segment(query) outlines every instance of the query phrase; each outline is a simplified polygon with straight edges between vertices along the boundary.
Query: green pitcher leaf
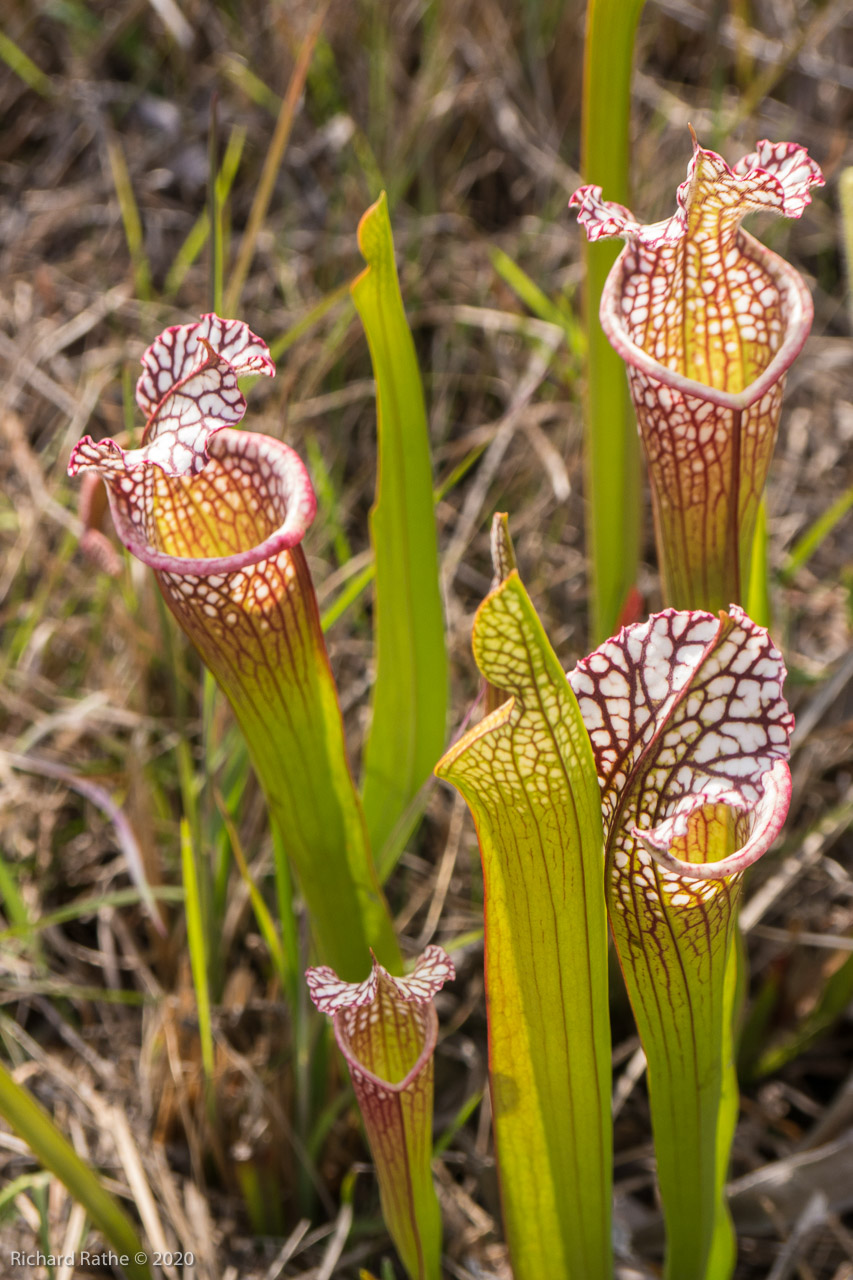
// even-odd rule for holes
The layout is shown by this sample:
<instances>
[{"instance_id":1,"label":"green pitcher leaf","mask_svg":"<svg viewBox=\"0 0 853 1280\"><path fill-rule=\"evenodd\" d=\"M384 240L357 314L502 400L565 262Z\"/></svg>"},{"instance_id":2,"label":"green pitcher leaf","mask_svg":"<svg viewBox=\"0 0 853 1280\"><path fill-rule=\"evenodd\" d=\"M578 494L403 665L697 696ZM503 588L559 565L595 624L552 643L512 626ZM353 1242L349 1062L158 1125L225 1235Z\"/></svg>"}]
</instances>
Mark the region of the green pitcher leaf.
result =
<instances>
[{"instance_id":1,"label":"green pitcher leaf","mask_svg":"<svg viewBox=\"0 0 853 1280\"><path fill-rule=\"evenodd\" d=\"M793 720L782 695L785 666L766 633L733 605L727 614L665 612L619 633L568 674L592 743L600 784L605 830L605 883L611 928L646 1055L659 1180L668 1236L667 1277L725 1277L733 1249L722 1195L732 1131L731 1094L734 1087L731 1036L733 966L728 966L742 871L765 852L782 827L790 800L790 774L786 763ZM728 1109L721 1123L721 1098ZM717 1270L708 1268L712 1250Z\"/></svg>"},{"instance_id":2,"label":"green pitcher leaf","mask_svg":"<svg viewBox=\"0 0 853 1280\"><path fill-rule=\"evenodd\" d=\"M376 666L371 725L364 752L363 803L371 841L382 878L391 870L420 812L414 802L445 744L448 675L438 574L437 541L427 417L415 350L400 291L385 193L363 215L358 230L359 247L368 265L352 284L352 294L368 339L377 386L378 470L375 501L370 519L375 559L375 620Z\"/></svg>"},{"instance_id":3,"label":"green pitcher leaf","mask_svg":"<svg viewBox=\"0 0 853 1280\"><path fill-rule=\"evenodd\" d=\"M433 999L444 983L454 977L454 966L441 946L431 945L423 952L410 975L396 979L374 960L370 976L360 984L343 983L329 966L310 969L306 974L312 1000L319 1010L333 1017L336 1040L348 1066L376 1166L384 1219L411 1280L440 1280L441 1222L431 1171L433 1102L433 1061L438 1025Z\"/></svg>"},{"instance_id":4,"label":"green pitcher leaf","mask_svg":"<svg viewBox=\"0 0 853 1280\"><path fill-rule=\"evenodd\" d=\"M792 267L740 228L742 217L758 209L798 218L824 178L805 150L796 144L762 142L732 169L718 154L700 147L694 138L694 151L672 218L644 227L620 204L601 200L601 186L583 186L571 197L590 241L621 237L627 242L610 273L601 300L600 321L609 341L627 364L631 392L649 468L658 545L667 602L682 608L702 607L715 610L746 599L755 524L778 426L785 375L808 335L814 309L805 283Z\"/></svg>"},{"instance_id":5,"label":"green pitcher leaf","mask_svg":"<svg viewBox=\"0 0 853 1280\"><path fill-rule=\"evenodd\" d=\"M601 805L591 748L574 696L516 570L481 605L474 625L473 652L485 680L510 698L462 738L441 760L435 772L458 788L472 811L479 836L485 886L486 981L493 1114L506 1234L516 1280L610 1280L612 1269L610 1229L612 1178L606 914L603 891ZM497 564L508 564L511 551L503 547Z\"/></svg>"},{"instance_id":6,"label":"green pitcher leaf","mask_svg":"<svg viewBox=\"0 0 853 1280\"><path fill-rule=\"evenodd\" d=\"M271 437L235 430L247 407L236 380L245 374L274 372L266 345L241 322L208 315L195 324L167 328L145 353L136 399L148 418L141 449L126 452L112 440L81 439L71 455L69 473L93 469L105 481L115 526L124 544L155 572L167 604L228 697L242 729L275 826L297 872L320 953L348 977L360 976L368 946L394 971L400 968L399 952L372 861L362 810L348 765L340 709L323 639L314 589L300 543L314 516L316 501L306 470L292 449Z\"/></svg>"}]
</instances>

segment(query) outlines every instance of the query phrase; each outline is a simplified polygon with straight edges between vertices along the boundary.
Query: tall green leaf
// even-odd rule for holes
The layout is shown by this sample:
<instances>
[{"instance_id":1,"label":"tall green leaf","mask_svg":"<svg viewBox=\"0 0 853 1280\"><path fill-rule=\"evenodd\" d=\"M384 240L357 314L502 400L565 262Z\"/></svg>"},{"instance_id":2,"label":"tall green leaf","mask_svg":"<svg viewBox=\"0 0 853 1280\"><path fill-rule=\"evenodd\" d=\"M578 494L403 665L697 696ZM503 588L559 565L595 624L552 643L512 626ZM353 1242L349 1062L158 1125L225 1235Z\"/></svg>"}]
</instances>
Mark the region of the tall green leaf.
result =
<instances>
[{"instance_id":1,"label":"tall green leaf","mask_svg":"<svg viewBox=\"0 0 853 1280\"><path fill-rule=\"evenodd\" d=\"M611 244L585 245L585 313L588 342L586 453L587 530L592 572L592 637L594 644L613 633L635 578L640 546L640 451L622 363L603 333L598 318L602 289L618 253ZM644 0L588 0L583 79L582 168L584 182L600 185L622 203L628 203L630 91L634 35Z\"/></svg>"},{"instance_id":2,"label":"tall green leaf","mask_svg":"<svg viewBox=\"0 0 853 1280\"><path fill-rule=\"evenodd\" d=\"M364 214L358 229L359 246L368 266L352 284L352 294L368 339L377 386L378 472L375 503L371 513L371 532L376 564L375 611L376 663L372 721L364 756L363 805L380 877L390 872L418 815L417 796L444 747L448 677L438 573L437 543L427 419L415 350L400 291L385 193Z\"/></svg>"},{"instance_id":3,"label":"tall green leaf","mask_svg":"<svg viewBox=\"0 0 853 1280\"><path fill-rule=\"evenodd\" d=\"M458 789L472 810L479 836L485 885L486 981L493 1113L506 1233L516 1280L610 1280L612 1270L610 1221L612 1185L607 949L604 893L601 806L590 743L573 693L515 569L481 606L474 626L474 654L484 678L509 698L449 751L435 771Z\"/></svg>"}]
</instances>

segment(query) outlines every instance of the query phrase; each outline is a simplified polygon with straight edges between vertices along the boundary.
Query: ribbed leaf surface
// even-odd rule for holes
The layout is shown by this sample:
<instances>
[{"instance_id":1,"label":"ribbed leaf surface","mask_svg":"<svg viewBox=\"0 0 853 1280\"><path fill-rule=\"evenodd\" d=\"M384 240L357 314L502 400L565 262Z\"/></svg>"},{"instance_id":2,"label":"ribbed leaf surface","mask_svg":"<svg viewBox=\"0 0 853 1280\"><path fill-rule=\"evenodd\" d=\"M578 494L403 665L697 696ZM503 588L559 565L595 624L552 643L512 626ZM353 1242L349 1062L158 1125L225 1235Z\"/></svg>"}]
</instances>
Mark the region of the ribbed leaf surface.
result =
<instances>
[{"instance_id":1,"label":"ribbed leaf surface","mask_svg":"<svg viewBox=\"0 0 853 1280\"><path fill-rule=\"evenodd\" d=\"M485 886L486 981L493 1113L506 1233L516 1280L610 1280L612 1270L610 1230L611 1192L610 1051L605 910L602 881L602 833L600 801L588 739L572 691L515 570L480 606L474 628L474 654L488 684L510 697L449 751L435 771L459 789L473 813L479 837Z\"/></svg>"},{"instance_id":2,"label":"ribbed leaf surface","mask_svg":"<svg viewBox=\"0 0 853 1280\"><path fill-rule=\"evenodd\" d=\"M364 755L363 802L371 841L383 879L392 868L421 812L415 800L445 745L448 678L443 619L438 580L438 558L427 418L416 355L400 292L385 193L363 216L359 228L359 245L368 265L351 288L368 340L377 385L378 471L375 503L371 512L371 533L376 563L375 612L376 676L373 694L372 720Z\"/></svg>"}]
</instances>

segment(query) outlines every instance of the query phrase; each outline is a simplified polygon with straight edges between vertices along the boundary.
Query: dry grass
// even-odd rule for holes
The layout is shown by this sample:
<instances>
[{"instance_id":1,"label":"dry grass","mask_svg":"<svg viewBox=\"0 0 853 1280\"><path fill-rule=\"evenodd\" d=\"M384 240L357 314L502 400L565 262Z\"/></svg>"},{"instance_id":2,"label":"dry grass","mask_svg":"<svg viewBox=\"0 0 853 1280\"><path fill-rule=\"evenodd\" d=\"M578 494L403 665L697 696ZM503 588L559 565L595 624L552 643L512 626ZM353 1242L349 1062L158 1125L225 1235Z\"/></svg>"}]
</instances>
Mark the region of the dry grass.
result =
<instances>
[{"instance_id":1,"label":"dry grass","mask_svg":"<svg viewBox=\"0 0 853 1280\"><path fill-rule=\"evenodd\" d=\"M79 556L77 494L64 475L70 446L81 434L115 434L126 427L137 358L155 332L210 308L205 255L168 296L163 291L178 250L204 206L210 93L218 91L221 136L245 129L245 148L228 211L232 263L312 5L188 2L179 8L137 0L37 6L11 0L2 28L50 80L47 97L0 68L0 348L2 688L0 692L0 855L20 889L19 915L32 926L2 943L0 1037L18 1072L85 1153L134 1201L150 1246L193 1251L202 1280L352 1277L387 1253L371 1176L358 1175L352 1207L338 1208L341 1178L364 1153L352 1114L339 1114L318 1157L314 1191L306 1190L304 1152L290 1120L295 1086L290 1024L235 874L221 943L215 1120L206 1110L180 908L165 903L166 938L158 936L139 907L109 905L129 879L110 826L94 807L57 782L12 768L6 753L32 753L96 779L124 803L153 885L178 880L176 744L200 745L196 663L166 627L149 575L130 563L112 580ZM580 286L578 231L564 209L577 177L583 10L578 0L332 3L244 290L241 313L267 340L290 335L275 383L252 392L255 428L283 434L327 479L309 549L322 601L363 564L373 480L374 412L366 343L346 297L299 331L318 305L357 271L356 220L383 184L388 187L405 296L425 376L438 481L478 447L483 455L438 507L457 724L475 692L469 642L472 612L489 586L487 518L508 509L523 574L568 667L582 653L586 631L581 394L577 359L523 308L491 264L498 245L553 297ZM733 159L765 136L806 142L829 181L800 224L767 224L758 232L808 274L816 301L815 331L791 377L770 492L771 565L853 480L853 372L834 179L853 159L853 16L848 2L649 0L639 31L635 105L634 206L648 221L667 212L689 154L687 124ZM850 657L853 575L849 521L838 526L790 583L774 585L775 628L791 670L789 695L800 722L794 762L795 797L783 846L755 871L746 911L758 1047L800 1026L849 952L853 928L853 668ZM853 1028L848 1008L770 1078L746 1079L734 1160L741 1280L843 1280L853 1272ZM473 831L459 803L438 790L390 888L407 950L480 927L479 865ZM506 1277L486 1100L456 1133L439 1167L450 1277ZM616 996L617 1183L622 1227L645 1259L659 1248L645 1092L634 1070L631 1016ZM436 1059L439 1132L486 1083L481 944L458 952L459 978L440 1005L445 1035ZM17 1196L0 1219L0 1257L14 1248L70 1248L83 1226L62 1186L53 1182ZM354 752L358 750L368 680L369 625L359 604L330 633ZM250 788L239 829L259 875L269 866L262 804ZM116 156L124 158L144 233L133 263L115 187ZM18 1140L0 1130L0 1170L8 1181L34 1169ZM35 928L53 910L93 899L101 904L76 918ZM785 1194L747 1183L768 1162L785 1181ZM650 544L641 582L650 610L659 602ZM246 1192L253 1178L266 1215L251 1221Z\"/></svg>"}]
</instances>

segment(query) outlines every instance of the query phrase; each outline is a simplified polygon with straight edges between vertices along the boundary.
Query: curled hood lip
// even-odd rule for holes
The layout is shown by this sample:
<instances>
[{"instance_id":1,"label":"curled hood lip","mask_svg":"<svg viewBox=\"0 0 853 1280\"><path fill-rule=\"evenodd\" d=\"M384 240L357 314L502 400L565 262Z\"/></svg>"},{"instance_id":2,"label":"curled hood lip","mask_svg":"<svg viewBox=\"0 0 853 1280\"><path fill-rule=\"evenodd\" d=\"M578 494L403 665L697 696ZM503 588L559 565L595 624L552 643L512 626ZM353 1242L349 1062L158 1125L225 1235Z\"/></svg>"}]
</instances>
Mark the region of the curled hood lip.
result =
<instances>
[{"instance_id":1,"label":"curled hood lip","mask_svg":"<svg viewBox=\"0 0 853 1280\"><path fill-rule=\"evenodd\" d=\"M777 383L799 354L808 336L813 318L813 302L805 282L796 269L741 228L738 235L772 278L783 296L786 325L784 340L772 360L756 379L738 393L727 392L689 378L653 358L630 337L621 316L622 274L625 258L631 251L630 243L623 249L607 278L602 294L599 316L602 327L615 350L630 366L684 395L709 402L734 411L742 411L749 408Z\"/></svg>"},{"instance_id":2,"label":"curled hood lip","mask_svg":"<svg viewBox=\"0 0 853 1280\"><path fill-rule=\"evenodd\" d=\"M783 827L791 799L790 736L795 722L782 693L787 670L767 631L754 623L740 606L732 604L716 618L708 611L668 609L623 629L567 673L590 735L607 815L605 845L609 857L628 836L664 869L688 881L720 881L745 870L767 851ZM706 806L721 804L749 821L740 846L716 862L688 862L672 851L677 839L688 835L690 819ZM657 796L655 810L638 810L648 826L628 817L624 808L640 786L643 794ZM661 678L659 653L664 654L669 645L667 677ZM725 710L706 717L707 705L725 700ZM679 765L657 763L665 752L678 755ZM717 741L707 753L695 749L723 736L734 748ZM637 703L637 690L642 689L647 701Z\"/></svg>"},{"instance_id":3,"label":"curled hood lip","mask_svg":"<svg viewBox=\"0 0 853 1280\"><path fill-rule=\"evenodd\" d=\"M753 829L742 846L726 857L716 862L692 863L678 858L671 852L669 838L662 839L656 831L633 828L631 834L640 841L664 871L672 872L686 880L722 880L745 871L767 852L784 827L791 801L792 783L790 769L786 760L777 759L761 778L761 798L749 813L753 820ZM684 821L680 824L686 830L688 817L706 804L713 804L717 798L697 793L692 809L679 815Z\"/></svg>"}]
</instances>

